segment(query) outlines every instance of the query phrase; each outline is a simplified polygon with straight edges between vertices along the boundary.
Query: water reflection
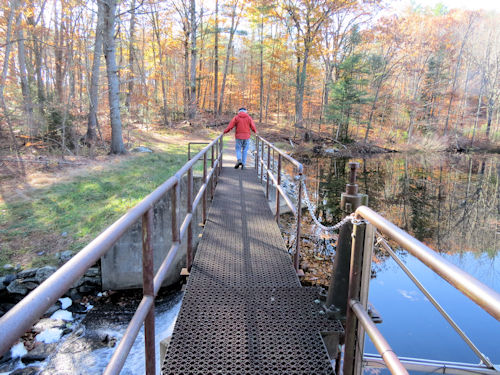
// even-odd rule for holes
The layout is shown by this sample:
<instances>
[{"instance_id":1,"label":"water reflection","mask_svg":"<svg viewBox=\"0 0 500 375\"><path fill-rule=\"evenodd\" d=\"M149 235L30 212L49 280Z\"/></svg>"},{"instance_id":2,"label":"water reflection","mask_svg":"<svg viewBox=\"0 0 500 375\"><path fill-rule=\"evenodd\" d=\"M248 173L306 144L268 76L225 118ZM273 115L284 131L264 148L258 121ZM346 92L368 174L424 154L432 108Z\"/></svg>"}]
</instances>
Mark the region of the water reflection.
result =
<instances>
[{"instance_id":1,"label":"water reflection","mask_svg":"<svg viewBox=\"0 0 500 375\"><path fill-rule=\"evenodd\" d=\"M500 158L495 155L482 156L442 155L390 155L354 160L360 163L358 182L361 192L369 195L369 206L434 249L447 253L470 251L489 254L492 258L499 252L500 212L499 194ZM317 209L316 213L328 225L336 224L343 216L339 207L340 195L345 189L348 177L348 159L320 158L304 161L308 178L308 189Z\"/></svg>"},{"instance_id":2,"label":"water reflection","mask_svg":"<svg viewBox=\"0 0 500 375\"><path fill-rule=\"evenodd\" d=\"M500 169L500 157L496 155L383 155L372 158L351 160L360 163L358 182L361 193L369 194L369 206L438 252L447 259L494 289L500 292L500 195L499 191ZM382 315L384 322L378 326L398 355L452 361L478 363L478 359L444 320L397 265L385 253L377 253L373 266L374 276L370 288L370 300ZM500 363L499 339L500 335L500 323L479 308L466 297L457 291L417 260L400 250L399 254L407 265L479 347L496 364ZM345 215L339 209L340 195L345 189L348 178L348 159L320 158L303 161L308 179L308 189L312 200L316 205L316 213L326 225L334 225ZM367 352L376 353L373 344L368 340L365 348Z\"/></svg>"}]
</instances>

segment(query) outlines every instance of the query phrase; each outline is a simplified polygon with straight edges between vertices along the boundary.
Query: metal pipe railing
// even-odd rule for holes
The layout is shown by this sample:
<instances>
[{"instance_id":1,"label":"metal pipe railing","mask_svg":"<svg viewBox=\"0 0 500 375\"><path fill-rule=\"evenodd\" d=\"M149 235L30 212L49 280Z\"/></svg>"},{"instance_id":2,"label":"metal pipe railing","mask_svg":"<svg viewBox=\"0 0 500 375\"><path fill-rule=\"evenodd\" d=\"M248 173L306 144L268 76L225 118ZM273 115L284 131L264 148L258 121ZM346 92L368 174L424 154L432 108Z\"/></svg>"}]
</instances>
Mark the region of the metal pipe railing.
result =
<instances>
[{"instance_id":1,"label":"metal pipe railing","mask_svg":"<svg viewBox=\"0 0 500 375\"><path fill-rule=\"evenodd\" d=\"M381 244L385 251L389 253L389 254L399 266L426 297L431 303L464 341L478 357L482 363L484 363L489 368L494 368L494 366L491 362L475 345L472 341L455 322L451 317L430 293L406 266L396 254L386 241L379 235L377 242Z\"/></svg>"},{"instance_id":2,"label":"metal pipe railing","mask_svg":"<svg viewBox=\"0 0 500 375\"><path fill-rule=\"evenodd\" d=\"M295 250L293 258L294 267L298 275L303 275L303 271L299 269L300 249L301 217L302 193L302 184L303 168L302 164L260 136L256 134L256 146L255 167L258 173L260 163L260 179L262 185L264 172L266 175L266 198L269 199L269 184L271 179L276 188L276 221L279 222L279 209L280 195L283 197L287 205L293 213L297 220ZM281 180L282 160L283 158L291 163L297 170L297 174L299 178L298 199L296 208L281 186ZM274 159L276 152L278 155L278 163L277 178L273 173L275 164ZM267 145L267 164L264 160L264 153ZM273 163L271 168L271 150L273 150Z\"/></svg>"},{"instance_id":3,"label":"metal pipe railing","mask_svg":"<svg viewBox=\"0 0 500 375\"><path fill-rule=\"evenodd\" d=\"M352 310L368 335L390 371L393 374L408 375L407 371L401 363L399 359L381 333L376 327L368 313L365 310L359 301L351 299L349 305Z\"/></svg>"},{"instance_id":4,"label":"metal pipe railing","mask_svg":"<svg viewBox=\"0 0 500 375\"><path fill-rule=\"evenodd\" d=\"M446 361L441 361L426 359L402 357L398 357L400 361L407 370L428 373L458 375L499 375L500 371L493 369L488 369L483 366L474 364ZM386 368L384 361L380 356L372 354L364 354L363 361L364 366L372 368Z\"/></svg>"},{"instance_id":5,"label":"metal pipe railing","mask_svg":"<svg viewBox=\"0 0 500 375\"><path fill-rule=\"evenodd\" d=\"M200 151L176 173L110 226L8 312L0 318L0 356L4 354L32 325L51 306L93 265L104 255L139 218L143 218L143 258L144 296L104 374L119 374L142 324L145 323L145 340L148 353L154 345L154 299L158 292L186 232L192 237L192 233L189 229L194 211L199 201L193 202L188 191L187 214L183 224L189 228L179 228L178 207L180 191L180 182L184 174L188 173L188 190L192 183L192 169L195 163L203 157L206 165L206 152L217 150L216 162L212 158L213 170L204 179L201 190L205 191L209 181L216 180L221 171L223 142L221 134ZM153 278L153 252L151 239L153 235L153 206L171 191L172 209L172 246L157 272ZM146 355L146 374L155 374L154 352ZM188 238L188 244L192 239Z\"/></svg>"},{"instance_id":6,"label":"metal pipe railing","mask_svg":"<svg viewBox=\"0 0 500 375\"><path fill-rule=\"evenodd\" d=\"M479 281L472 276L441 257L434 251L369 208L365 206L361 206L356 211L356 215L367 220L377 228L382 233L396 242L440 276L486 311L496 319L500 321L500 294Z\"/></svg>"}]
</instances>

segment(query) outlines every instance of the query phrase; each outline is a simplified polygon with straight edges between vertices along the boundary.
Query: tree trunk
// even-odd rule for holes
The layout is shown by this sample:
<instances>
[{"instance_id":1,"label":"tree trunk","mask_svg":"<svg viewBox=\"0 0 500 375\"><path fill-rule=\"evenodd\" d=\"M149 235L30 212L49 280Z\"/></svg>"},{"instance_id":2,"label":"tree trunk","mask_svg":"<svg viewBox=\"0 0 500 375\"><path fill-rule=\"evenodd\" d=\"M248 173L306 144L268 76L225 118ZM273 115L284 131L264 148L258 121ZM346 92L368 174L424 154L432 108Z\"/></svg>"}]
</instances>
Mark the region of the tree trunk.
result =
<instances>
[{"instance_id":1,"label":"tree trunk","mask_svg":"<svg viewBox=\"0 0 500 375\"><path fill-rule=\"evenodd\" d=\"M18 14L16 25L17 29L17 35L18 39L17 43L18 47L18 54L19 72L21 88L23 98L24 110L28 127L30 132L30 136L34 136L38 135L38 127L34 124L33 109L33 103L30 88L29 82L27 76L26 59L26 55L24 41L24 35L23 30L21 24L21 14Z\"/></svg>"},{"instance_id":2,"label":"tree trunk","mask_svg":"<svg viewBox=\"0 0 500 375\"><path fill-rule=\"evenodd\" d=\"M11 138L12 145L15 150L19 160L19 165L22 172L24 175L24 168L22 163L20 160L20 152L15 137L13 127L8 108L5 102L4 94L9 66L10 54L12 46L11 38L13 25L16 11L19 5L17 0L12 0L9 5L10 5L9 14L7 20L7 28L5 34L5 52L2 71L0 78L0 105L9 128L9 131Z\"/></svg>"},{"instance_id":3,"label":"tree trunk","mask_svg":"<svg viewBox=\"0 0 500 375\"><path fill-rule=\"evenodd\" d=\"M129 55L128 64L129 68L128 83L128 90L126 96L125 105L129 112L131 111L131 98L134 87L134 55L135 51L134 47L135 43L135 26L136 14L135 7L136 9L136 4L135 0L131 0L131 5L130 31L129 50Z\"/></svg>"},{"instance_id":4,"label":"tree trunk","mask_svg":"<svg viewBox=\"0 0 500 375\"><path fill-rule=\"evenodd\" d=\"M197 56L196 41L197 28L196 21L196 15L195 0L190 0L190 14L191 36L191 51L190 74L190 80L189 111L188 115L189 119L194 119L196 115L197 109L196 82L196 60Z\"/></svg>"},{"instance_id":5,"label":"tree trunk","mask_svg":"<svg viewBox=\"0 0 500 375\"><path fill-rule=\"evenodd\" d=\"M219 63L218 58L218 33L219 35L218 28L218 6L219 0L216 0L215 11L215 22L214 29L215 27L214 44L214 86L213 95L214 101L213 105L214 117L217 118L218 104L218 75L219 71L218 64Z\"/></svg>"},{"instance_id":6,"label":"tree trunk","mask_svg":"<svg viewBox=\"0 0 500 375\"><path fill-rule=\"evenodd\" d=\"M168 113L167 96L167 91L165 82L165 78L163 58L163 52L161 44L158 15L156 12L152 14L152 20L154 35L156 36L156 40L158 47L159 52L158 53L160 64L160 77L161 83L162 93L163 109L162 107L163 121L165 126L169 125Z\"/></svg>"},{"instance_id":7,"label":"tree trunk","mask_svg":"<svg viewBox=\"0 0 500 375\"><path fill-rule=\"evenodd\" d=\"M373 118L373 115L375 111L380 91L382 84L382 78L378 83L376 92L372 106L370 113L368 122L364 139L365 144L367 142L369 133L371 126Z\"/></svg>"},{"instance_id":8,"label":"tree trunk","mask_svg":"<svg viewBox=\"0 0 500 375\"><path fill-rule=\"evenodd\" d=\"M230 54L231 56L232 48L233 38L239 23L239 16L236 20L236 15L237 1L233 6L231 17L231 24L229 40L228 42L226 55L224 68L223 79L220 93L220 97L218 111L219 116L222 113L224 97L224 92L227 78L227 74L229 69Z\"/></svg>"},{"instance_id":9,"label":"tree trunk","mask_svg":"<svg viewBox=\"0 0 500 375\"><path fill-rule=\"evenodd\" d=\"M122 154L126 152L123 142L122 133L122 127L120 113L119 81L118 76L118 69L116 63L115 30L116 4L116 0L102 0L104 11L104 28L103 33L104 51L108 81L108 91L110 111L110 118L112 134L110 154Z\"/></svg>"},{"instance_id":10,"label":"tree trunk","mask_svg":"<svg viewBox=\"0 0 500 375\"><path fill-rule=\"evenodd\" d=\"M59 16L57 13L57 6L54 6L54 47L55 69L55 84L56 94L60 104L63 98L63 81L64 77L63 70L63 52L64 48L63 43L62 28L63 20L59 20ZM62 17L62 11L61 13L61 19Z\"/></svg>"},{"instance_id":11,"label":"tree trunk","mask_svg":"<svg viewBox=\"0 0 500 375\"><path fill-rule=\"evenodd\" d=\"M85 136L85 140L90 146L97 139L96 130L98 125L97 116L99 97L99 85L100 65L103 46L103 34L104 12L104 6L101 1L97 1L98 5L96 29L95 35L94 52L90 82L89 97L89 110L87 128L87 132Z\"/></svg>"},{"instance_id":12,"label":"tree trunk","mask_svg":"<svg viewBox=\"0 0 500 375\"><path fill-rule=\"evenodd\" d=\"M305 43L304 56L300 75L298 78L297 96L296 109L296 122L295 126L299 128L303 128L303 108L304 96L305 84L307 72L307 66L309 51L309 45L306 41Z\"/></svg>"},{"instance_id":13,"label":"tree trunk","mask_svg":"<svg viewBox=\"0 0 500 375\"><path fill-rule=\"evenodd\" d=\"M260 32L260 86L259 101L260 105L259 116L259 123L262 123L263 109L263 97L264 83L263 62L263 28L264 28L263 24L264 20L263 15L261 15Z\"/></svg>"},{"instance_id":14,"label":"tree trunk","mask_svg":"<svg viewBox=\"0 0 500 375\"><path fill-rule=\"evenodd\" d=\"M450 94L450 98L448 104L447 113L446 117L444 130L443 134L446 135L448 130L449 119L454 95L455 95L457 81L461 63L462 56L465 44L468 38L468 35L472 25L472 16L469 20L468 27L462 41L458 56L457 61L455 68L454 79L453 78L452 89Z\"/></svg>"}]
</instances>

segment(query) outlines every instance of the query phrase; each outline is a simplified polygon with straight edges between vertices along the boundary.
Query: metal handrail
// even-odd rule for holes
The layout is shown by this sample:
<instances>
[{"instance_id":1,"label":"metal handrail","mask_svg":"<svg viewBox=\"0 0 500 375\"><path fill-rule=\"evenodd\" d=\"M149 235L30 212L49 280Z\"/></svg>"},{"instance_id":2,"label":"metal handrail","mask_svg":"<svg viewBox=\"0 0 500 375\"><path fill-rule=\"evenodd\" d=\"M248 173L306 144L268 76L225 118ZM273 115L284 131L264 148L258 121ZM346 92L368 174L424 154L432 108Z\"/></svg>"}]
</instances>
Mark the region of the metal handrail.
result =
<instances>
[{"instance_id":1,"label":"metal handrail","mask_svg":"<svg viewBox=\"0 0 500 375\"><path fill-rule=\"evenodd\" d=\"M380 354L383 360L392 374L408 375L407 371L401 363L399 359L381 333L376 327L371 318L359 301L352 299L348 302L350 307L356 315L359 321L374 344L377 350Z\"/></svg>"},{"instance_id":2,"label":"metal handrail","mask_svg":"<svg viewBox=\"0 0 500 375\"><path fill-rule=\"evenodd\" d=\"M489 368L494 368L494 366L490 360L482 353L451 317L430 293L406 266L396 254L394 251L379 233L377 243L380 243L384 249L393 259L425 296L464 341L478 357L482 363L483 363Z\"/></svg>"},{"instance_id":3,"label":"metal handrail","mask_svg":"<svg viewBox=\"0 0 500 375\"><path fill-rule=\"evenodd\" d=\"M303 165L292 157L276 147L271 143L260 136L256 134L256 148L255 167L258 173L260 165L260 172L261 184L265 170L266 176L266 198L269 199L269 182L271 179L276 188L276 212L275 219L279 223L280 209L280 197L281 195L296 218L297 222L295 249L293 260L294 268L299 276L303 276L303 271L299 269L300 246L301 221L302 191ZM281 186L281 178L282 160L283 158L291 163L297 170L297 175L299 178L299 189L298 194L297 205L295 208L290 199ZM273 158L276 152L278 155L277 176L274 176L274 157L273 160L273 168L271 168L271 150L273 150ZM264 162L264 156L265 146L267 146L267 166Z\"/></svg>"},{"instance_id":4,"label":"metal handrail","mask_svg":"<svg viewBox=\"0 0 500 375\"><path fill-rule=\"evenodd\" d=\"M0 318L0 356L7 352L10 348L32 325L41 316L93 265L106 253L137 220L142 217L143 223L143 260L144 296L114 354L104 374L118 374L123 366L129 351L139 331L141 325L145 323L146 359L146 374L155 374L154 351L154 300L179 248L180 243L186 232L188 233L187 260L189 269L189 260L191 249L192 233L191 228L192 214L200 200L192 201L192 167L203 157L204 164L204 179L201 189L203 196L210 180L213 187L213 178L219 176L222 166L223 135L222 133L190 160L176 173L110 226L16 305ZM154 205L170 191L172 202L172 245L156 275L148 274L145 270L152 270L152 217ZM177 208L179 198L181 178L188 172L188 210L183 224L184 230L180 232ZM207 176L206 154L210 149L214 155L214 148L217 153L216 161L212 156L212 169Z\"/></svg>"},{"instance_id":5,"label":"metal handrail","mask_svg":"<svg viewBox=\"0 0 500 375\"><path fill-rule=\"evenodd\" d=\"M356 215L367 220L373 225L382 233L395 241L405 249L453 286L460 291L496 319L500 322L500 294L464 271L438 255L434 251L369 208L365 206L361 206L356 211Z\"/></svg>"}]
</instances>

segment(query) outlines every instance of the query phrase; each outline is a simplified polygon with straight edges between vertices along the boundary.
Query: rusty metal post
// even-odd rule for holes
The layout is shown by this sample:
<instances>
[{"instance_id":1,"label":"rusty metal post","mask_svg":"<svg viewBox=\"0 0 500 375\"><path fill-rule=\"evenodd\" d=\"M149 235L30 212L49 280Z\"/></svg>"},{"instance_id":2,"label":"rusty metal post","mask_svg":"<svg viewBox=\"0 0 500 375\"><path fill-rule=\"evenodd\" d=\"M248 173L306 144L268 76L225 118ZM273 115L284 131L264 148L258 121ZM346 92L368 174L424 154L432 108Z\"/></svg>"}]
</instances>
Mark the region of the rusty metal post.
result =
<instances>
[{"instance_id":1,"label":"rusty metal post","mask_svg":"<svg viewBox=\"0 0 500 375\"><path fill-rule=\"evenodd\" d=\"M297 274L302 274L299 270L300 245L301 225L301 215L302 207L301 209L302 201L302 172L300 172L299 175L299 189L298 193L297 214L297 220L296 243L296 248L294 256L294 267L296 271Z\"/></svg>"},{"instance_id":2,"label":"rusty metal post","mask_svg":"<svg viewBox=\"0 0 500 375\"><path fill-rule=\"evenodd\" d=\"M255 142L256 140L255 147L255 151L256 149L255 156L255 168L257 171L258 174L259 157L259 141L258 137L255 137Z\"/></svg>"},{"instance_id":3,"label":"rusty metal post","mask_svg":"<svg viewBox=\"0 0 500 375\"><path fill-rule=\"evenodd\" d=\"M211 201L213 200L214 192L214 174L216 173L212 173L210 181L211 188L210 193L210 197ZM214 147L212 144L211 151L211 168L213 171L214 163Z\"/></svg>"},{"instance_id":4,"label":"rusty metal post","mask_svg":"<svg viewBox=\"0 0 500 375\"><path fill-rule=\"evenodd\" d=\"M192 220L188 224L187 243L186 266L187 270L190 271L193 257L192 252L192 243L193 237L192 239L193 234L192 229ZM187 214L192 214L193 192L193 177L192 168L189 168L187 175L188 176L187 187Z\"/></svg>"},{"instance_id":5,"label":"rusty metal post","mask_svg":"<svg viewBox=\"0 0 500 375\"><path fill-rule=\"evenodd\" d=\"M266 197L269 201L269 184L270 178L269 176L271 172L270 171L270 163L271 147L269 146L268 145L267 161L266 186Z\"/></svg>"},{"instance_id":6,"label":"rusty metal post","mask_svg":"<svg viewBox=\"0 0 500 375\"><path fill-rule=\"evenodd\" d=\"M178 206L180 191L180 185L178 181L171 191L171 216L172 238L172 242L180 242L180 233L178 215Z\"/></svg>"},{"instance_id":7,"label":"rusty metal post","mask_svg":"<svg viewBox=\"0 0 500 375\"><path fill-rule=\"evenodd\" d=\"M371 273L371 262L375 230L373 226L365 221L359 221L353 225L353 238L351 258L351 267L350 272L348 300L360 301L366 312L367 307L369 282ZM345 329L346 334L345 345L343 375L362 375L362 366L364 346L364 330L352 308L349 307L347 311L347 319Z\"/></svg>"},{"instance_id":8,"label":"rusty metal post","mask_svg":"<svg viewBox=\"0 0 500 375\"><path fill-rule=\"evenodd\" d=\"M276 188L276 221L279 225L280 209L280 193L278 188ZM277 186L281 186L281 169L282 165L281 154L278 154L278 161L277 182Z\"/></svg>"},{"instance_id":9,"label":"rusty metal post","mask_svg":"<svg viewBox=\"0 0 500 375\"><path fill-rule=\"evenodd\" d=\"M202 221L204 225L206 223L207 211L207 190L208 184L206 180L207 176L207 155L208 154L204 153L203 160L203 184L207 184L206 185L203 195L202 206Z\"/></svg>"},{"instance_id":10,"label":"rusty metal post","mask_svg":"<svg viewBox=\"0 0 500 375\"><path fill-rule=\"evenodd\" d=\"M223 148L224 146L223 141L223 137L221 137L220 140L220 146L219 144L220 152L220 159L219 176L222 171L223 165Z\"/></svg>"},{"instance_id":11,"label":"rusty metal post","mask_svg":"<svg viewBox=\"0 0 500 375\"><path fill-rule=\"evenodd\" d=\"M264 142L262 142L261 151L261 163L260 167L261 169L260 176L260 180L261 184L263 183L263 179L264 161L264 146L265 148Z\"/></svg>"},{"instance_id":12,"label":"rusty metal post","mask_svg":"<svg viewBox=\"0 0 500 375\"><path fill-rule=\"evenodd\" d=\"M325 305L327 312L332 315L337 319L346 319L349 284L349 276L351 260L352 236L352 225L349 221L341 227L337 244L336 253L333 264L331 280ZM346 214L351 214L361 201L358 192L358 186L356 183L356 171L359 163L349 163L350 171L349 183L346 186L346 192L341 194L341 207Z\"/></svg>"},{"instance_id":13,"label":"rusty metal post","mask_svg":"<svg viewBox=\"0 0 500 375\"><path fill-rule=\"evenodd\" d=\"M142 258L143 266L143 294L154 298L154 260L152 244L154 212L152 207L142 216L142 240L143 254ZM154 302L144 321L145 337L145 359L146 375L155 375L156 368L155 353L155 320Z\"/></svg>"}]
</instances>

